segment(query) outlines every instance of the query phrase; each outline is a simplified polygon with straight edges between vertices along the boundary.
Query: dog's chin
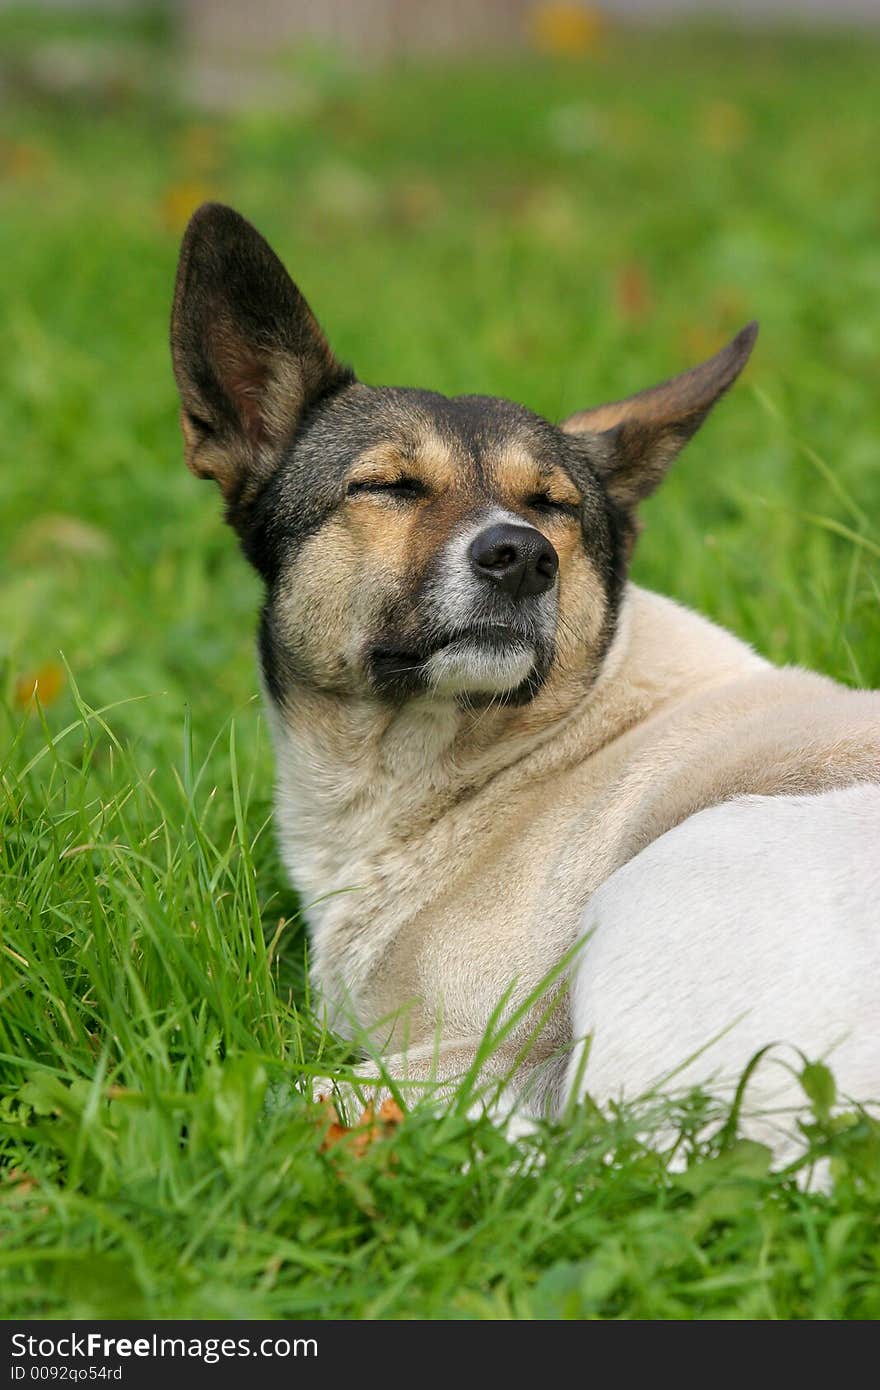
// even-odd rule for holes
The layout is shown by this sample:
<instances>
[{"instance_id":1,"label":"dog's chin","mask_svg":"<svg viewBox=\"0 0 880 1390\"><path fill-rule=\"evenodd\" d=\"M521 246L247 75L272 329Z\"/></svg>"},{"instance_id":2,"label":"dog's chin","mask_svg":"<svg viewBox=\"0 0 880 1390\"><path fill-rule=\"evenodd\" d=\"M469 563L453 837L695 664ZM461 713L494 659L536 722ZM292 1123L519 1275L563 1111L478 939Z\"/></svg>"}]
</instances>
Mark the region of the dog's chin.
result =
<instances>
[{"instance_id":1,"label":"dog's chin","mask_svg":"<svg viewBox=\"0 0 880 1390\"><path fill-rule=\"evenodd\" d=\"M480 707L496 702L517 705L529 702L541 687L552 657L552 647L519 633L472 631L455 634L420 651L382 644L372 648L367 658L367 668L371 685L378 695L395 700L424 696L456 700L471 707Z\"/></svg>"},{"instance_id":2,"label":"dog's chin","mask_svg":"<svg viewBox=\"0 0 880 1390\"><path fill-rule=\"evenodd\" d=\"M465 635L436 651L423 664L423 678L428 691L438 696L475 698L481 703L493 697L510 696L529 684L535 670L536 654L534 646L523 639L513 638L501 642Z\"/></svg>"}]
</instances>

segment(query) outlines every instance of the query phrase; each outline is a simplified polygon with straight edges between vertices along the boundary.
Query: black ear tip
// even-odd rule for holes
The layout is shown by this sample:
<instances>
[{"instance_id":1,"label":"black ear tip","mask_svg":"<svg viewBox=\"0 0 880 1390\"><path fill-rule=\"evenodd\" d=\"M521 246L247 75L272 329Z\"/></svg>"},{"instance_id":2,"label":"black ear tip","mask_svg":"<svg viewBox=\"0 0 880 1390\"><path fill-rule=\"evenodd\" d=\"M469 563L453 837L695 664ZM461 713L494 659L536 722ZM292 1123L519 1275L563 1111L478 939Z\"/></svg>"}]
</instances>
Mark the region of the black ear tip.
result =
<instances>
[{"instance_id":1,"label":"black ear tip","mask_svg":"<svg viewBox=\"0 0 880 1390\"><path fill-rule=\"evenodd\" d=\"M759 325L756 320L752 320L741 329L730 342L703 366L712 370L715 379L720 375L724 382L723 389L732 383L744 368L749 359L758 335Z\"/></svg>"},{"instance_id":2,"label":"black ear tip","mask_svg":"<svg viewBox=\"0 0 880 1390\"><path fill-rule=\"evenodd\" d=\"M231 234L240 234L244 231L252 231L251 225L234 209L221 203L208 201L200 205L191 216L183 237L184 243L190 243L195 239L216 240L225 239Z\"/></svg>"},{"instance_id":3,"label":"black ear tip","mask_svg":"<svg viewBox=\"0 0 880 1390\"><path fill-rule=\"evenodd\" d=\"M744 358L749 355L759 334L759 324L758 320L752 320L736 335L731 346Z\"/></svg>"}]
</instances>

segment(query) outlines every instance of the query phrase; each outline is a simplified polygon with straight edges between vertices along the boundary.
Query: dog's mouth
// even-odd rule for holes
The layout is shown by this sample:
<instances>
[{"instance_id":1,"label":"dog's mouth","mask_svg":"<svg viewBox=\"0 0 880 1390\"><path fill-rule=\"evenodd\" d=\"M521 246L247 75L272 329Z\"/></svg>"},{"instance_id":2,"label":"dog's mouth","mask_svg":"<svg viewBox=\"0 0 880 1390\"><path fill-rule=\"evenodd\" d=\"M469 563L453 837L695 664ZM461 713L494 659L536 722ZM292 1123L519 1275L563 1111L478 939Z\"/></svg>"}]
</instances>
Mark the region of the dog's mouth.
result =
<instances>
[{"instance_id":1,"label":"dog's mouth","mask_svg":"<svg viewBox=\"0 0 880 1390\"><path fill-rule=\"evenodd\" d=\"M510 627L494 625L478 625L453 631L418 646L377 645L371 649L370 657L371 663L390 670L399 665L422 665L438 653L463 643L473 643L492 648L500 648L512 643L528 640L525 634Z\"/></svg>"},{"instance_id":2,"label":"dog's mouth","mask_svg":"<svg viewBox=\"0 0 880 1390\"><path fill-rule=\"evenodd\" d=\"M419 646L381 643L370 649L368 667L372 683L379 693L391 696L404 697L418 693L431 693L442 696L493 697L503 695L518 703L532 697L541 684L547 661L539 658L538 642L532 634L510 626L489 624L453 630Z\"/></svg>"}]
</instances>

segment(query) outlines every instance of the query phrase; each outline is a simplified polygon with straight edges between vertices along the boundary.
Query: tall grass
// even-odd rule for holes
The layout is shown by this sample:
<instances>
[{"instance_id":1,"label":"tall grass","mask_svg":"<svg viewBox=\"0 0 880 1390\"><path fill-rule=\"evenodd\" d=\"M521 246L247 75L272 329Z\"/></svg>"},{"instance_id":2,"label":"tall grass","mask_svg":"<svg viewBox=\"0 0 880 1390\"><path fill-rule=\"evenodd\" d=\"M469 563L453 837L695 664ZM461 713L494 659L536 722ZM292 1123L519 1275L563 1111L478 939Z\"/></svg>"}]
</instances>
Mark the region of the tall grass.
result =
<instances>
[{"instance_id":1,"label":"tall grass","mask_svg":"<svg viewBox=\"0 0 880 1390\"><path fill-rule=\"evenodd\" d=\"M6 1316L875 1317L880 1309L880 1138L867 1118L829 1119L825 1078L811 1073L815 1115L799 1176L823 1153L832 1155L832 1190L804 1193L796 1172L770 1173L765 1150L739 1141L710 1098L695 1094L601 1115L585 1107L519 1141L457 1107L418 1106L372 1141L327 1143L328 1112L310 1100L311 1078L353 1061L310 1000L299 907L278 866L271 825L271 765L256 698L251 634L259 590L221 523L217 498L182 469L165 329L179 231L192 202L209 193L236 204L271 235L338 347L366 379L511 395L552 416L636 389L700 358L754 314L763 327L755 362L647 509L635 577L705 611L778 661L798 661L854 684L880 684L880 555L876 327L878 294L873 41L682 33L646 39L621 34L591 58L569 64L356 76L332 65L297 71L298 109L286 117L195 118L157 94L60 109L20 97L5 106L0 197L2 515L0 813L0 1294Z\"/></svg>"}]
</instances>

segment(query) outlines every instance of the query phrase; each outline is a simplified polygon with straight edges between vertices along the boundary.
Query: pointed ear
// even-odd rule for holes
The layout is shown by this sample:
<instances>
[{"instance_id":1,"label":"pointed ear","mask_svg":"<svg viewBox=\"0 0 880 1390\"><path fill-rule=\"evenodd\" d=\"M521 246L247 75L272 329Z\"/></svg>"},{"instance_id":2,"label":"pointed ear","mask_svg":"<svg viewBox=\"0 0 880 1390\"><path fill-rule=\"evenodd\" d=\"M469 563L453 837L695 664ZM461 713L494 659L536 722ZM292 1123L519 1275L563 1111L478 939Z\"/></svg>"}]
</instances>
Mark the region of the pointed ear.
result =
<instances>
[{"instance_id":1,"label":"pointed ear","mask_svg":"<svg viewBox=\"0 0 880 1390\"><path fill-rule=\"evenodd\" d=\"M577 413L562 422L561 428L566 432L588 436L597 444L595 462L611 496L628 511L657 488L672 461L702 423L713 406L736 379L747 362L757 336L758 324L753 321L716 355L700 365L661 384L620 401Z\"/></svg>"},{"instance_id":2,"label":"pointed ear","mask_svg":"<svg viewBox=\"0 0 880 1390\"><path fill-rule=\"evenodd\" d=\"M305 410L332 389L354 379L350 371L337 363L309 307L268 244L247 221L231 209L218 204L204 204L193 216L184 235L179 261L171 327L172 359L181 402L186 465L197 475L217 480L232 512L255 494L276 466L280 450L294 432Z\"/></svg>"}]
</instances>

